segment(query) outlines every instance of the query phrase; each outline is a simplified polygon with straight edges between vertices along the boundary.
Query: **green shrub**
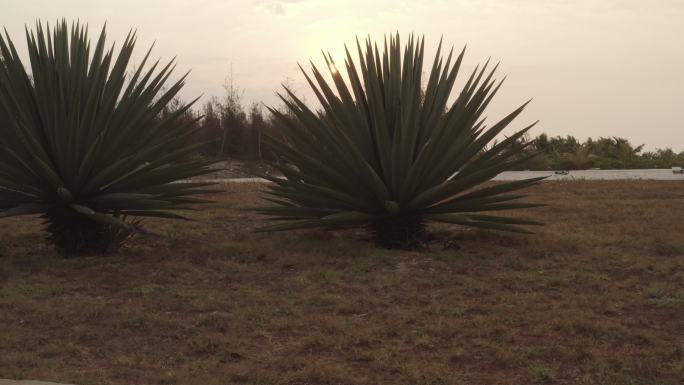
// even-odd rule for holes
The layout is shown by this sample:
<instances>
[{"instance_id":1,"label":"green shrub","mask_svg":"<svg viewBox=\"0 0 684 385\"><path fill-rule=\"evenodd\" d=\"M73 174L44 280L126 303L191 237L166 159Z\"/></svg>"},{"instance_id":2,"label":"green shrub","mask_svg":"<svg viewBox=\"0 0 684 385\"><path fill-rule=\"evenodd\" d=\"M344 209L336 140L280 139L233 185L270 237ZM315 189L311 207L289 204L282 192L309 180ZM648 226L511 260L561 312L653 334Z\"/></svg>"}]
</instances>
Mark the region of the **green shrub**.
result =
<instances>
[{"instance_id":1,"label":"green shrub","mask_svg":"<svg viewBox=\"0 0 684 385\"><path fill-rule=\"evenodd\" d=\"M499 173L526 161L528 157L512 159L529 144L519 142L530 126L491 146L487 146L521 113L525 104L489 128L484 124L483 112L502 83L493 79L494 69L488 70L488 63L471 74L458 97L449 105L449 100L464 54L441 57L441 44L423 89L424 40L411 38L403 50L398 36L385 41L384 50L380 50L368 39L364 51L358 42L358 65L347 50L346 65L347 81L337 69L329 54L325 56L332 78L331 84L312 63L312 77L302 70L322 106L316 113L288 88L281 98L289 109L289 113L270 110L282 122L284 139L268 137L268 144L280 159L274 166L284 174L285 179L266 177L275 182L267 188L276 206L257 208L258 212L286 222L263 228L265 232L315 227L332 228L369 227L380 245L391 247L407 246L423 231L425 222L434 221L498 230L526 232L520 225L536 225L534 221L484 214L480 212L534 207L539 205L517 202L522 196L511 192L533 185L543 178L499 184L473 190Z\"/></svg>"},{"instance_id":2,"label":"green shrub","mask_svg":"<svg viewBox=\"0 0 684 385\"><path fill-rule=\"evenodd\" d=\"M9 36L0 37L0 116L4 116L0 123L0 215L4 217L39 213L44 218L49 237L61 252L72 253L105 250L122 242L139 229L139 217L184 218L173 211L204 201L190 195L208 192L204 183L172 183L179 180L208 172L209 162L194 157L196 146L188 145L188 139L193 133L192 122L180 122L179 117L191 107L187 105L163 117L161 113L183 86L185 77L165 88L166 83L173 70L173 61L160 68L159 63L145 69L149 53L130 75L126 75L136 39L135 34L129 34L118 52L106 46L104 28L95 46L91 47L86 28L75 22L70 29L65 20L53 28L37 23L35 31L27 31L28 54L30 73L24 66Z\"/></svg>"}]
</instances>

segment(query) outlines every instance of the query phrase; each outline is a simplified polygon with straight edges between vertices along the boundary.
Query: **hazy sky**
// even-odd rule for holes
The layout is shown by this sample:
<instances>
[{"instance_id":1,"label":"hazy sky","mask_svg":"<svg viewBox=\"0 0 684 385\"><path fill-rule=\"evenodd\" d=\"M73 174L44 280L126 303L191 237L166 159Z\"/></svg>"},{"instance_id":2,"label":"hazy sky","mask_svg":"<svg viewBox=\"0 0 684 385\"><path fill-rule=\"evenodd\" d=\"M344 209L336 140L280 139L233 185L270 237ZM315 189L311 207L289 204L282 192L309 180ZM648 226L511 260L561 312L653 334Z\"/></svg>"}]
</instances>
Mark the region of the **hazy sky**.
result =
<instances>
[{"instance_id":1,"label":"hazy sky","mask_svg":"<svg viewBox=\"0 0 684 385\"><path fill-rule=\"evenodd\" d=\"M491 57L501 61L500 73L509 77L489 111L490 118L498 118L529 98L535 99L518 121L517 127L538 119L542 120L533 133L547 132L552 135L571 134L583 139L589 136L621 136L648 147L671 147L677 151L684 151L684 0L393 0L58 0L2 0L2 22L14 39L23 46L23 25L39 19L53 21L59 18L81 19L97 30L107 20L110 39L121 41L130 27L137 28L139 37L138 54L156 40L155 55L167 59L178 56L179 72L193 69L182 97L223 95L222 85L232 66L234 80L244 91L245 104L259 100L271 105L277 102L274 93L285 79L290 78L300 94L312 99L297 68L297 62L305 63L311 58L319 62L321 48L329 51L342 62L343 45L354 41L356 35L381 39L384 33L398 31L405 36L410 32L425 35L428 52L433 52L440 37L448 44L459 48L468 43L465 70Z\"/></svg>"}]
</instances>

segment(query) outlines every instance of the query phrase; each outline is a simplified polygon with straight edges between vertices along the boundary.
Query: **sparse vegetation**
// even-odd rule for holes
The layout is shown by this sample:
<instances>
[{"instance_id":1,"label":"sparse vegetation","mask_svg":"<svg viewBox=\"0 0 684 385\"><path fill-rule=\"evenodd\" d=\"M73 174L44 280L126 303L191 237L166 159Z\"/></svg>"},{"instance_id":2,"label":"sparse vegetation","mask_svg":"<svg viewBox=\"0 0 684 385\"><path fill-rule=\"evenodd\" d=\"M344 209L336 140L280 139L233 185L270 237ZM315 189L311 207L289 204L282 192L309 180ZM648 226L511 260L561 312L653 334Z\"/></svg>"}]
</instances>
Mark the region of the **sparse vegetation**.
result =
<instances>
[{"instance_id":1,"label":"sparse vegetation","mask_svg":"<svg viewBox=\"0 0 684 385\"><path fill-rule=\"evenodd\" d=\"M529 369L532 377L532 381L537 384L545 384L550 383L552 379L548 369L542 366L533 365Z\"/></svg>"},{"instance_id":2,"label":"sparse vegetation","mask_svg":"<svg viewBox=\"0 0 684 385\"><path fill-rule=\"evenodd\" d=\"M196 158L197 146L189 142L195 121L180 120L191 105L179 105L175 112L164 113L183 85L185 76L161 92L171 73L173 62L156 71L157 63L146 70L147 56L128 79L126 73L136 40L134 33L129 35L117 53L107 48L104 29L92 50L86 28L76 23L70 28L64 20L51 29L38 23L34 31L26 32L30 70L25 68L9 36L0 37L0 146L0 217L41 214L51 241L66 254L108 250L119 245L140 229L138 217L161 217L182 219L177 210L202 201L189 196L206 192L206 183L175 184L171 182L209 172L210 161Z\"/></svg>"},{"instance_id":3,"label":"sparse vegetation","mask_svg":"<svg viewBox=\"0 0 684 385\"><path fill-rule=\"evenodd\" d=\"M533 236L483 231L442 224L431 225L434 238L423 252L378 249L357 230L264 234L252 233L264 220L240 207L262 204L258 194L262 185L229 184L210 210L192 212L193 222L150 221L149 226L174 237L136 237L123 249L106 258L54 259L49 246L36 231L41 225L38 217L8 218L0 222L0 347L0 377L38 379L79 384L350 384L483 384L535 384L631 385L636 384L680 385L684 367L684 302L684 240L677 230L684 215L682 182L636 181L548 181L527 190L532 200L551 205L523 212L534 220L548 223Z\"/></svg>"}]
</instances>

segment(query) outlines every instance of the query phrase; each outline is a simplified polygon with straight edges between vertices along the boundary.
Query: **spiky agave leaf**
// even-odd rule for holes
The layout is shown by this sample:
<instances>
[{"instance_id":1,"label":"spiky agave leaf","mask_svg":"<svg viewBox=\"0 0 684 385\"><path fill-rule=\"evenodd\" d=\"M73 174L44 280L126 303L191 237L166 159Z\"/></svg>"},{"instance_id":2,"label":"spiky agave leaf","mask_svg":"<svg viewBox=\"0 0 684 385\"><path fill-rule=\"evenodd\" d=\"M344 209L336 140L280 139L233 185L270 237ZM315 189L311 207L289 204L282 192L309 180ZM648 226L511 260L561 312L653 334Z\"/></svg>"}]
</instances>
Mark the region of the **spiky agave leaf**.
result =
<instances>
[{"instance_id":1,"label":"spiky agave leaf","mask_svg":"<svg viewBox=\"0 0 684 385\"><path fill-rule=\"evenodd\" d=\"M281 98L288 108L287 114L271 109L272 113L282 122L282 137L267 137L268 143L281 160L274 166L284 174L284 179L273 178L267 192L279 206L257 208L258 212L286 222L263 228L265 232L315 227L336 228L371 226L379 242L391 246L421 230L424 222L435 221L500 230L525 232L521 225L537 224L532 221L477 214L484 211L524 208L537 205L517 202L522 196L507 193L536 184L541 177L473 190L499 173L512 167L521 160L515 157L524 146L515 145L534 124L515 133L500 143L487 147L523 110L526 103L490 127L485 126L483 112L502 83L493 78L496 67L490 70L489 62L472 73L457 98L449 104L449 99L463 59L464 51L456 55L451 51L446 59L442 56L441 41L423 89L424 39L410 37L407 45L402 48L398 34L385 41L383 51L368 39L364 48L357 40L358 62L354 61L350 52L346 51L346 81L329 54L324 55L332 78L331 84L312 62L310 74L301 69L323 108L315 112L287 88Z\"/></svg>"},{"instance_id":2,"label":"spiky agave leaf","mask_svg":"<svg viewBox=\"0 0 684 385\"><path fill-rule=\"evenodd\" d=\"M24 65L9 35L0 36L0 145L0 217L40 213L45 219L51 239L64 251L73 252L100 247L106 237L127 238L121 231L135 231L139 220L125 221L125 217L181 217L170 212L204 201L190 196L207 192L206 184L172 182L209 172L210 162L194 158L195 149L188 140L195 130L190 122L183 122L178 118L191 107L189 103L172 114L160 114L183 86L185 77L165 87L174 67L173 61L161 66L158 62L146 67L150 51L132 73L127 74L136 39L135 33L129 33L120 49L107 47L104 27L94 47L90 44L87 28L76 22L70 27L62 20L53 29L38 22L34 31L26 30L30 71Z\"/></svg>"}]
</instances>

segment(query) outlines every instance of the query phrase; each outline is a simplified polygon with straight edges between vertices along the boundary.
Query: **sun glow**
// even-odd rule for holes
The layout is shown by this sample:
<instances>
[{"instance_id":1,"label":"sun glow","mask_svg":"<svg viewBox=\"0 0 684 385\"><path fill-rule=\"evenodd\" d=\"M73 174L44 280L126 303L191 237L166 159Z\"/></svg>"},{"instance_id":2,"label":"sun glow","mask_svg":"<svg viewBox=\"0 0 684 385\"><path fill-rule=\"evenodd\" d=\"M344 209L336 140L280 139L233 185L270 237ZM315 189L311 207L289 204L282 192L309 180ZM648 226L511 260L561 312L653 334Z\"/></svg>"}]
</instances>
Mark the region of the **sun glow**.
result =
<instances>
[{"instance_id":1,"label":"sun glow","mask_svg":"<svg viewBox=\"0 0 684 385\"><path fill-rule=\"evenodd\" d=\"M345 42L349 48L353 55L355 51L355 47L349 44L354 41L353 36L349 36L344 32L336 32L334 28L329 31L307 37L303 45L303 57L299 60L307 61L311 60L315 65L325 69L326 63L325 57L329 56L337 67L336 70L341 71L344 66L346 56L345 49Z\"/></svg>"}]
</instances>

